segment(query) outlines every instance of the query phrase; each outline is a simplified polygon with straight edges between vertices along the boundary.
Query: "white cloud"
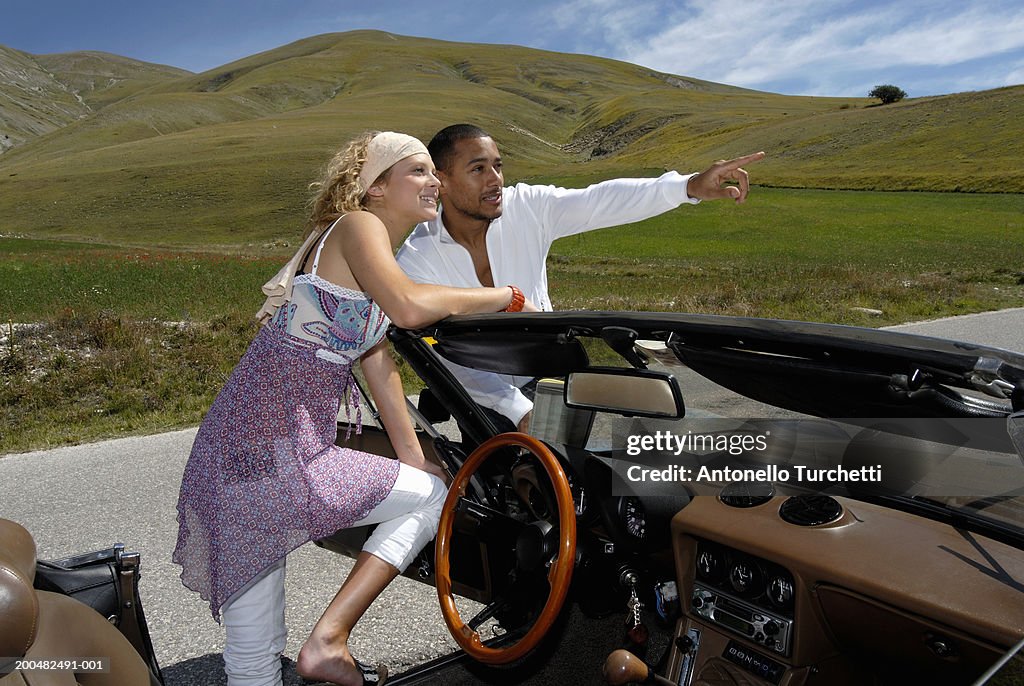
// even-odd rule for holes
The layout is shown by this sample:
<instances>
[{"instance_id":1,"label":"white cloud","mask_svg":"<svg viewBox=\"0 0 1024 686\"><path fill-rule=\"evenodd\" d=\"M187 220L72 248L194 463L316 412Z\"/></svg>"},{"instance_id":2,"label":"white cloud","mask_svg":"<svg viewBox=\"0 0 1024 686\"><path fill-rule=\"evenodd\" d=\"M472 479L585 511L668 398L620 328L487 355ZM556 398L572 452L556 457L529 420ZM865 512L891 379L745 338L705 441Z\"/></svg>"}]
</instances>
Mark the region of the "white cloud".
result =
<instances>
[{"instance_id":1,"label":"white cloud","mask_svg":"<svg viewBox=\"0 0 1024 686\"><path fill-rule=\"evenodd\" d=\"M808 94L863 95L862 84L871 81L886 82L885 75L912 68L950 69L973 61L975 89L999 79L980 61L1024 50L1024 8L1017 2L1001 8L998 3L939 3L922 0L887 3L852 2L847 0L793 0L783 3L695 0L658 30L645 36L642 27L615 13L604 15L596 11L589 21L615 22L606 35L614 40L620 58L660 70L731 84L759 88L787 82ZM605 0L575 0L571 5L595 9L606 4Z\"/></svg>"},{"instance_id":2,"label":"white cloud","mask_svg":"<svg viewBox=\"0 0 1024 686\"><path fill-rule=\"evenodd\" d=\"M1020 85L1024 84L1024 60L1021 60L1012 66L1000 85Z\"/></svg>"},{"instance_id":3,"label":"white cloud","mask_svg":"<svg viewBox=\"0 0 1024 686\"><path fill-rule=\"evenodd\" d=\"M654 32L662 26L662 20L667 10L662 0L634 0L630 3L619 0L571 0L567 2L554 3L541 9L541 22L545 36L552 45L552 49L565 50L565 40L573 41L576 51L594 54L605 53L609 50L620 51L621 47L630 45Z\"/></svg>"}]
</instances>

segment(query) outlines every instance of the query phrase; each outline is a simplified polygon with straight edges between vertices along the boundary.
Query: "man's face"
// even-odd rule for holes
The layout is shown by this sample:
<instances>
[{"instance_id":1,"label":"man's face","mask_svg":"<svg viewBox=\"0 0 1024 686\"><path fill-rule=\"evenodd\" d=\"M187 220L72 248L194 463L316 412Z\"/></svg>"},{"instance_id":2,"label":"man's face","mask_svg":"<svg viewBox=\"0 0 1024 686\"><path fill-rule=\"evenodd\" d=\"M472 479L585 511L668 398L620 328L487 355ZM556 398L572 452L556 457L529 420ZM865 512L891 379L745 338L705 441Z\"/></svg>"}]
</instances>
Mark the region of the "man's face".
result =
<instances>
[{"instance_id":1,"label":"man's face","mask_svg":"<svg viewBox=\"0 0 1024 686\"><path fill-rule=\"evenodd\" d=\"M462 139L456 143L449 168L435 172L441 181L440 194L444 215L453 218L461 217L482 221L491 221L502 214L502 193L503 183L502 162L496 145L490 137Z\"/></svg>"}]
</instances>

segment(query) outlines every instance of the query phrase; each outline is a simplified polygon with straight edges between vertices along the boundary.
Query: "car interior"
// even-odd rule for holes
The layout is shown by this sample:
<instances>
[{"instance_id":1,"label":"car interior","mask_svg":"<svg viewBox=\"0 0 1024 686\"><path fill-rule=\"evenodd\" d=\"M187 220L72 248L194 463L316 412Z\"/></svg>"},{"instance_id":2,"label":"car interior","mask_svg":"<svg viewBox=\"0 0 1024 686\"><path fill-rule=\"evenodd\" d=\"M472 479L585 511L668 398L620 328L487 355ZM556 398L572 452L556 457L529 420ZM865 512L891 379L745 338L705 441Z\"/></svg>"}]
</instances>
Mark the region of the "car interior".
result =
<instances>
[{"instance_id":1,"label":"car interior","mask_svg":"<svg viewBox=\"0 0 1024 686\"><path fill-rule=\"evenodd\" d=\"M608 683L799 685L1023 683L1019 648L1024 637L1024 468L1019 447L1024 405L1024 357L1016 353L878 330L725 317L610 313L553 313L545 315L459 317L422 331L392 331L394 348L425 384L413 409L426 451L455 477L438 537L405 574L437 587L445 619L459 647L482 664L513 664L538 645L566 602L592 618L616 614L637 618L624 648L608 655L603 672ZM538 378L530 434L499 434L445 364L445 360L479 369ZM391 448L383 431L367 425L348 445L387 455ZM354 556L368 532L348 529L319 544ZM477 603L468 611L445 601L454 595ZM437 430L450 416L458 431Z\"/></svg>"}]
</instances>

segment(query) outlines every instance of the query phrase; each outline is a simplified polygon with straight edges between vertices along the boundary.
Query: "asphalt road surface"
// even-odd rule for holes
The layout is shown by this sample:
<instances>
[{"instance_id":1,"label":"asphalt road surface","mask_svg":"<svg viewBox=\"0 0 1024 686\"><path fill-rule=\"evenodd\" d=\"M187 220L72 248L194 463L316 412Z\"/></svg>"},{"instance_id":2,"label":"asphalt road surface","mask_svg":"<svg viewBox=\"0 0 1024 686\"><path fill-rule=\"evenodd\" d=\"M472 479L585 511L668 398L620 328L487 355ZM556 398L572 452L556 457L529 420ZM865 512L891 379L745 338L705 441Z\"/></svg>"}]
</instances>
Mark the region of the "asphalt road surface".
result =
<instances>
[{"instance_id":1,"label":"asphalt road surface","mask_svg":"<svg viewBox=\"0 0 1024 686\"><path fill-rule=\"evenodd\" d=\"M210 616L209 606L181 585L178 568L169 561L177 536L175 505L181 477L196 430L191 429L150 436L134 437L72 447L8 456L0 459L0 481L3 491L0 516L21 523L34 535L41 560L104 548L118 541L142 554L140 592L151 635L168 686L225 684L222 661L223 630ZM401 669L456 649L444 625L433 588L401 577L390 586L359 625L350 643L355 654ZM347 574L351 561L310 544L288 556L286 597L289 632L286 656L294 659L302 643ZM302 684L291 665L286 665L286 684Z\"/></svg>"},{"instance_id":2,"label":"asphalt road surface","mask_svg":"<svg viewBox=\"0 0 1024 686\"><path fill-rule=\"evenodd\" d=\"M0 457L0 516L22 523L35 535L39 558L51 558L103 548L119 541L142 554L141 594L154 645L168 686L216 685L225 683L221 658L223 631L211 618L208 606L181 585L176 567L169 562L176 535L175 505L182 472L196 429ZM378 600L357 627L350 643L355 654L367 660L387 663L394 673L456 649L442 621L433 588L400 577ZM333 596L351 564L347 559L308 544L288 557L287 616L289 636L285 657L293 659L321 612ZM1024 308L891 327L913 333L951 338L1024 352ZM575 671L573 680L563 675L535 679L536 683L596 683L600 664L591 669ZM285 685L302 683L286 660ZM599 637L582 637L592 645Z\"/></svg>"},{"instance_id":3,"label":"asphalt road surface","mask_svg":"<svg viewBox=\"0 0 1024 686\"><path fill-rule=\"evenodd\" d=\"M980 344L1024 353L1024 307L993 312L979 313L913 323L885 328L920 335L939 337Z\"/></svg>"}]
</instances>

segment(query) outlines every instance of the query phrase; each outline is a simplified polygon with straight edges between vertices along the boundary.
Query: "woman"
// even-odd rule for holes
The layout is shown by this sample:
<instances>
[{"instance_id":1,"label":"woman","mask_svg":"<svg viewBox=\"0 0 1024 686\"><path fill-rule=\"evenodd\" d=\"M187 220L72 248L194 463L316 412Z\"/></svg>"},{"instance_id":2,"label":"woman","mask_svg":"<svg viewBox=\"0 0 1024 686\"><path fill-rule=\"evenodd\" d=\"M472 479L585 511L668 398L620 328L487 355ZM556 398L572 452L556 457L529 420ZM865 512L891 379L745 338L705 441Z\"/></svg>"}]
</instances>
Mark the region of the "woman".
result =
<instances>
[{"instance_id":1,"label":"woman","mask_svg":"<svg viewBox=\"0 0 1024 686\"><path fill-rule=\"evenodd\" d=\"M296 667L301 677L344 684L382 683L385 676L353 660L346 643L353 626L377 596L435 534L446 490L441 469L425 459L406 411L402 387L384 337L389 320L402 327L419 327L453 314L535 309L516 287L461 289L413 284L398 267L392 254L413 225L437 216L438 182L424 144L405 134L386 132L361 135L333 158L313 200L309 238L290 263L263 289L271 295L261 314L267 321L230 377L200 427L184 474L178 506L179 536L173 560L183 566L182 582L210 602L214 618L226 625L225 665L229 684L281 684L280 656L284 649L284 557L297 546L349 526L379 523L347 578L300 651ZM335 446L338 411L353 398L352 364L358 359L398 460Z\"/></svg>"}]
</instances>

